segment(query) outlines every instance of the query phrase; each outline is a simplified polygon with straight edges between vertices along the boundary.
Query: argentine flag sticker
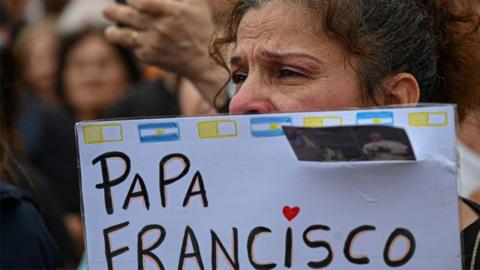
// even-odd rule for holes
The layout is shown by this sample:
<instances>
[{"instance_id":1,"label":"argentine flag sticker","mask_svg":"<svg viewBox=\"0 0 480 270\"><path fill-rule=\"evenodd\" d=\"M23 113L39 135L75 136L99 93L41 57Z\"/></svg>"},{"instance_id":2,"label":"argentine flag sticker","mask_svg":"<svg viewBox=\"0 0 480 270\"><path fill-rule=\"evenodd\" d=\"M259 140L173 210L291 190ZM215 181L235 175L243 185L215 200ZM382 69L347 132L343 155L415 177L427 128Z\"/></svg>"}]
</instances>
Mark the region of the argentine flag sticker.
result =
<instances>
[{"instance_id":1,"label":"argentine flag sticker","mask_svg":"<svg viewBox=\"0 0 480 270\"><path fill-rule=\"evenodd\" d=\"M361 112L357 113L357 125L393 125L394 121L394 117L393 112L381 111L377 112Z\"/></svg>"},{"instance_id":2,"label":"argentine flag sticker","mask_svg":"<svg viewBox=\"0 0 480 270\"><path fill-rule=\"evenodd\" d=\"M251 118L250 121L251 132L252 136L257 137L267 137L282 136L284 133L281 126L292 126L292 121L290 117L258 117L256 118Z\"/></svg>"},{"instance_id":3,"label":"argentine flag sticker","mask_svg":"<svg viewBox=\"0 0 480 270\"><path fill-rule=\"evenodd\" d=\"M138 127L140 142L143 143L159 142L178 141L180 138L180 133L178 125L176 122L167 122L165 123L156 123L142 124L138 125Z\"/></svg>"}]
</instances>

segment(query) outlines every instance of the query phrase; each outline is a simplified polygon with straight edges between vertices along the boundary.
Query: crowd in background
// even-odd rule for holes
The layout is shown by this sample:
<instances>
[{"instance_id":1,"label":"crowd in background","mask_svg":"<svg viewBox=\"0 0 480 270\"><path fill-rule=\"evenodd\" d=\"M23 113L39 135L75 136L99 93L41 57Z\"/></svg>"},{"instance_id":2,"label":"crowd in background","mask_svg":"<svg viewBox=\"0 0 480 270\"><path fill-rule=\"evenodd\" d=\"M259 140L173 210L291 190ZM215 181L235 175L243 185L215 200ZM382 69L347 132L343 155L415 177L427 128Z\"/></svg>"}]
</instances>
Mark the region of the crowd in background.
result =
<instances>
[{"instance_id":1,"label":"crowd in background","mask_svg":"<svg viewBox=\"0 0 480 270\"><path fill-rule=\"evenodd\" d=\"M105 36L104 29L109 23L101 13L109 1L104 0L1 0L0 18L1 82L1 96L2 116L7 124L3 126L1 134L5 143L0 150L0 163L4 163L13 169L12 183L29 191L28 200L34 201L41 218L38 224L51 233L52 239L45 239L45 248L56 245L58 249L51 249L54 254L42 254L43 260L32 254L31 259L41 261L36 266L46 268L57 267L76 268L84 252L76 146L74 130L74 122L104 118L187 115L206 115L224 111L220 108L216 108L203 92L198 92L195 84L179 75L139 61L131 49L109 42ZM469 180L462 181L461 195L480 201L480 113L470 115L460 128L461 148L465 156L462 177ZM8 196L0 192L1 208L3 217ZM12 239L17 236L12 234L4 224L0 235L10 235ZM1 259L0 267L19 267ZM0 253L4 256L6 248L3 237ZM8 254L12 259L12 263L17 263L18 254ZM1 182L7 178L0 169ZM52 257L59 257L59 266L54 262Z\"/></svg>"},{"instance_id":2,"label":"crowd in background","mask_svg":"<svg viewBox=\"0 0 480 270\"><path fill-rule=\"evenodd\" d=\"M107 41L103 32L108 23L101 12L110 1L96 0L1 0L0 46L1 50L1 94L2 118L7 122L14 121L9 125L2 125L2 137L11 136L1 148L1 158L14 172L12 183L30 191L28 199L34 201L42 217L40 222L45 224L58 248L43 247L46 253L57 253L49 257L59 256L61 268L76 268L84 251L79 185L74 127L74 122L113 117L197 115L211 114L217 112L197 91L189 81L158 68L140 63L131 50ZM56 267L46 254L26 256L15 252L23 248L27 254L30 249L23 247L8 247L4 244L10 240L21 245L25 244L8 231L19 224L7 224L7 209L9 197L3 187L0 196L2 208L2 225L1 268L28 268L32 267L51 268ZM25 265L18 264L18 260L25 260ZM37 264L28 264L29 258ZM10 234L12 238L8 240L5 236ZM2 183L8 177L2 176Z\"/></svg>"}]
</instances>

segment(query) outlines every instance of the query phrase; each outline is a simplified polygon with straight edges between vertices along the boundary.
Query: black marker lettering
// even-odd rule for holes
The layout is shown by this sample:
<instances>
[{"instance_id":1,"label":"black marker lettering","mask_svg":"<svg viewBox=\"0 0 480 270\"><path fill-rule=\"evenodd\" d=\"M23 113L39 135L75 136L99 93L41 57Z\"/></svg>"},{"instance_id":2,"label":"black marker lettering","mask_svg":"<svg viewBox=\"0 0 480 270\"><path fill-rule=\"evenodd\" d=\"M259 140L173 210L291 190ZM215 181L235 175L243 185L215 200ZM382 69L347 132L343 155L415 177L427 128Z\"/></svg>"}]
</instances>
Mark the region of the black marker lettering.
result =
<instances>
[{"instance_id":1,"label":"black marker lettering","mask_svg":"<svg viewBox=\"0 0 480 270\"><path fill-rule=\"evenodd\" d=\"M240 269L238 258L238 231L235 227L231 230L233 230L233 244L232 242L233 250L233 259L227 251L225 247L221 242L219 238L216 233L212 230L210 230L211 234L211 244L212 248L211 252L212 256L212 268L213 270L217 269L217 246L219 246L224 256L227 260L232 268L236 270Z\"/></svg>"},{"instance_id":2,"label":"black marker lettering","mask_svg":"<svg viewBox=\"0 0 480 270\"><path fill-rule=\"evenodd\" d=\"M184 262L186 258L195 257L196 260L200 269L204 270L204 267L201 256L200 251L199 245L195 235L192 229L188 226L186 226L183 239L180 256L178 269L181 270L183 269ZM189 238L192 245L192 247L193 251L191 253L187 253L187 251L186 251Z\"/></svg>"},{"instance_id":3,"label":"black marker lettering","mask_svg":"<svg viewBox=\"0 0 480 270\"><path fill-rule=\"evenodd\" d=\"M286 233L285 246L285 257L284 266L288 268L291 268L292 262L292 230L289 226Z\"/></svg>"},{"instance_id":4,"label":"black marker lettering","mask_svg":"<svg viewBox=\"0 0 480 270\"><path fill-rule=\"evenodd\" d=\"M153 259L159 269L163 270L165 269L161 261L152 251L161 245L166 236L166 232L164 228L157 224L152 224L146 226L139 232L137 240L137 253L138 269L144 269L144 256L147 256ZM159 230L159 236L155 242L148 248L144 249L143 244L143 235L152 230Z\"/></svg>"},{"instance_id":5,"label":"black marker lettering","mask_svg":"<svg viewBox=\"0 0 480 270\"><path fill-rule=\"evenodd\" d=\"M132 198L141 197L142 197L145 206L147 210L149 210L150 204L147 190L145 184L143 180L139 174L136 174L128 192L127 197L126 197L123 205L123 209L127 209ZM137 184L137 181L140 185L140 190L138 191L134 191Z\"/></svg>"},{"instance_id":6,"label":"black marker lettering","mask_svg":"<svg viewBox=\"0 0 480 270\"><path fill-rule=\"evenodd\" d=\"M113 214L113 207L111 191L111 187L112 187L121 183L125 180L130 172L131 166L130 162L130 158L125 154L120 152L108 152L99 156L92 161L92 165L94 165L100 161L102 173L102 183L96 185L95 187L98 189L104 189L104 193L105 207L108 214ZM110 179L109 170L107 160L110 158L120 158L125 164L125 170L122 175L115 179Z\"/></svg>"},{"instance_id":7,"label":"black marker lettering","mask_svg":"<svg viewBox=\"0 0 480 270\"><path fill-rule=\"evenodd\" d=\"M413 256L415 251L416 245L414 236L411 232L404 228L397 228L389 237L386 244L384 251L384 260L386 264L392 267L398 267L403 265L407 263ZM391 247L397 238L402 236L405 237L409 242L408 249L404 256L397 260L390 260L390 253Z\"/></svg>"},{"instance_id":8,"label":"black marker lettering","mask_svg":"<svg viewBox=\"0 0 480 270\"><path fill-rule=\"evenodd\" d=\"M264 270L276 268L276 264L275 263L271 263L263 264L256 262L254 258L254 243L255 239L259 234L264 233L271 233L271 229L264 227L256 227L250 232L247 243L247 248L249 260L252 266L256 269Z\"/></svg>"},{"instance_id":9,"label":"black marker lettering","mask_svg":"<svg viewBox=\"0 0 480 270\"><path fill-rule=\"evenodd\" d=\"M333 259L333 255L331 247L329 243L325 241L313 241L308 238L308 234L313 231L317 230L321 230L330 231L330 229L328 226L320 225L312 225L305 230L303 234L303 239L306 245L309 247L313 248L322 247L326 249L328 253L327 257L324 260L316 262L312 261L308 262L308 266L315 269L326 267L331 263Z\"/></svg>"},{"instance_id":10,"label":"black marker lettering","mask_svg":"<svg viewBox=\"0 0 480 270\"><path fill-rule=\"evenodd\" d=\"M113 251L111 250L110 235L110 234L123 228L128 226L130 222L125 222L118 224L107 228L103 230L104 241L105 249L105 254L107 262L107 265L109 270L113 270L113 257L117 256L129 250L130 249L126 246Z\"/></svg>"},{"instance_id":11,"label":"black marker lettering","mask_svg":"<svg viewBox=\"0 0 480 270\"><path fill-rule=\"evenodd\" d=\"M352 253L352 246L357 236L359 236L362 232L375 230L377 229L373 226L369 225L364 225L357 228L350 232L345 243L344 250L344 254L348 261L349 261L355 264L368 264L370 259L366 256L355 256L357 257L352 256L351 251Z\"/></svg>"},{"instance_id":12,"label":"black marker lettering","mask_svg":"<svg viewBox=\"0 0 480 270\"><path fill-rule=\"evenodd\" d=\"M160 189L161 203L162 207L166 207L166 193L165 188L166 186L175 182L181 178L186 175L190 167L190 162L186 156L182 154L178 153L174 154L171 154L164 157L160 162L160 178L159 183ZM184 167L182 171L176 176L172 177L174 178L166 179L166 177L165 172L167 163L174 159L179 159L184 162Z\"/></svg>"},{"instance_id":13,"label":"black marker lettering","mask_svg":"<svg viewBox=\"0 0 480 270\"><path fill-rule=\"evenodd\" d=\"M191 182L186 195L183 202L183 207L187 206L189 202L191 197L194 196L201 195L202 201L204 207L208 207L208 201L206 195L206 191L204 186L203 179L199 171L197 171L194 175ZM197 181L199 185L199 190L195 191L193 191L194 188Z\"/></svg>"}]
</instances>

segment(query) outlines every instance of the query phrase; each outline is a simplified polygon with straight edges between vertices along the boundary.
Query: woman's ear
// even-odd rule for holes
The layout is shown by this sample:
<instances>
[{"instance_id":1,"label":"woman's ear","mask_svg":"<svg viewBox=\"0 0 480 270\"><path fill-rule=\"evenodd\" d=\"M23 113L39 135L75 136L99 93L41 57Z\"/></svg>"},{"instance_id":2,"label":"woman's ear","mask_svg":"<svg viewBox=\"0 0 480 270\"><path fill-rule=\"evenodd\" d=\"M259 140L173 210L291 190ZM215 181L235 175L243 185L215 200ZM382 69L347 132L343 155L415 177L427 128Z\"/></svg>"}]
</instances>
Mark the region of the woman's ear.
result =
<instances>
[{"instance_id":1,"label":"woman's ear","mask_svg":"<svg viewBox=\"0 0 480 270\"><path fill-rule=\"evenodd\" d=\"M385 80L385 86L386 90L383 96L382 105L408 104L414 104L419 102L420 98L420 91L418 83L416 79L412 74L408 73L400 73L390 77Z\"/></svg>"}]
</instances>

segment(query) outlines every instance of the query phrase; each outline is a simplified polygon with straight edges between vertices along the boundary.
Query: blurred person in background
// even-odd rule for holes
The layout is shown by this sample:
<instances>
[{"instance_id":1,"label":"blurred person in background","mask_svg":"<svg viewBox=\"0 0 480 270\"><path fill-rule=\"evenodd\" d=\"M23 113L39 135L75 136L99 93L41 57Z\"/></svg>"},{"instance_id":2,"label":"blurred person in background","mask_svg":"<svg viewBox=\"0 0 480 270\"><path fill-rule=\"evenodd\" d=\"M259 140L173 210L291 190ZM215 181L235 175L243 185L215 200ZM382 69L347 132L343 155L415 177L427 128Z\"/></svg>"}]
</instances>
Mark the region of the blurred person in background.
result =
<instances>
[{"instance_id":1,"label":"blurred person in background","mask_svg":"<svg viewBox=\"0 0 480 270\"><path fill-rule=\"evenodd\" d=\"M27 24L34 22L43 17L44 13L43 4L41 0L0 0L0 43L6 44L4 43L7 41L13 40L20 30Z\"/></svg>"},{"instance_id":2,"label":"blurred person in background","mask_svg":"<svg viewBox=\"0 0 480 270\"><path fill-rule=\"evenodd\" d=\"M92 28L88 28L79 32L71 34L64 38L60 52L58 82L57 90L67 107L72 113L73 118L77 121L91 120L101 118L105 110L113 105L126 95L129 87L134 83L140 81L141 75L136 60L130 51L120 46L112 44L106 40L101 31Z\"/></svg>"},{"instance_id":3,"label":"blurred person in background","mask_svg":"<svg viewBox=\"0 0 480 270\"><path fill-rule=\"evenodd\" d=\"M16 93L18 97L14 104L16 109L15 126L16 130L15 143L12 147L17 158L28 171L28 178L19 170L17 179L22 180L29 178L34 179L39 199L39 204L44 206L42 213L59 247L60 267L74 267L81 253L75 254L73 239L76 231L81 230L80 215L79 186L77 178L75 140L72 130L74 124L65 112L47 100L59 100L50 94L46 95L47 99L40 98L32 89L38 87L45 90L56 78L51 78L52 70L55 75L56 49L53 18L39 19L45 11L53 16L61 7L50 14L51 10L38 9L39 16L29 17L32 13L32 2L44 4L42 1L26 0L15 1L5 0L1 2L2 23L1 27L2 33L0 43L2 51L2 87L9 83L10 90ZM12 55L11 48L15 44L15 59L10 59ZM30 62L30 57L37 59L34 63ZM16 68L18 64L26 69ZM39 65L48 70L38 69ZM37 40L41 48L37 48Z\"/></svg>"},{"instance_id":4,"label":"blurred person in background","mask_svg":"<svg viewBox=\"0 0 480 270\"><path fill-rule=\"evenodd\" d=\"M20 109L18 101L19 92L16 85L14 63L10 47L1 49L1 76L2 80L0 90L0 216L0 269L51 269L59 267L66 268L71 268L75 266L78 258L75 257L72 239L66 227L62 203L58 201L49 181L45 180L40 173L25 160L21 149L22 139L18 134L16 128L16 114Z\"/></svg>"},{"instance_id":5,"label":"blurred person in background","mask_svg":"<svg viewBox=\"0 0 480 270\"><path fill-rule=\"evenodd\" d=\"M7 163L11 161L8 148L9 143L5 138L5 116L3 112L0 118L0 129L2 134L0 134L0 269L53 269L58 267L58 248L56 243L40 214L40 209L29 191L17 185L15 173L9 167Z\"/></svg>"},{"instance_id":6,"label":"blurred person in background","mask_svg":"<svg viewBox=\"0 0 480 270\"><path fill-rule=\"evenodd\" d=\"M17 63L17 72L21 84L23 84L22 88L32 92L35 96L50 104L58 105L59 101L58 95L55 91L55 86L57 70L58 55L58 40L56 30L56 21L54 17L47 17L29 25L24 28L16 39L15 52Z\"/></svg>"},{"instance_id":7,"label":"blurred person in background","mask_svg":"<svg viewBox=\"0 0 480 270\"><path fill-rule=\"evenodd\" d=\"M19 31L26 25L33 23L41 19L46 15L56 16L60 13L65 5L70 0L0 0L0 45L5 43L8 40L14 40Z\"/></svg>"},{"instance_id":8,"label":"blurred person in background","mask_svg":"<svg viewBox=\"0 0 480 270\"><path fill-rule=\"evenodd\" d=\"M112 1L106 0L71 0L60 15L58 22L58 32L62 39L59 57L59 66L56 89L57 93L61 98L63 104L70 112L75 121L98 119L103 117L106 110L127 96L130 87L141 80L141 71L135 58L131 52L119 45L112 44L105 39L101 32L104 27L108 25L108 21L102 16L102 9Z\"/></svg>"},{"instance_id":9,"label":"blurred person in background","mask_svg":"<svg viewBox=\"0 0 480 270\"><path fill-rule=\"evenodd\" d=\"M105 110L117 102L126 95L130 85L140 79L140 73L134 56L127 50L119 46L110 43L105 39L100 30L93 28L88 28L72 33L63 38L59 56L59 67L57 77L57 92L60 97L65 108L69 113L72 123L70 127L70 137L74 139L73 122L89 120L101 118ZM81 254L83 250L83 230L79 208L69 216L68 223L74 237L76 245L77 255ZM78 192L73 196L64 199L71 205L80 206L80 195L78 180L77 184L70 189ZM75 144L64 147L63 152L76 154Z\"/></svg>"}]
</instances>

